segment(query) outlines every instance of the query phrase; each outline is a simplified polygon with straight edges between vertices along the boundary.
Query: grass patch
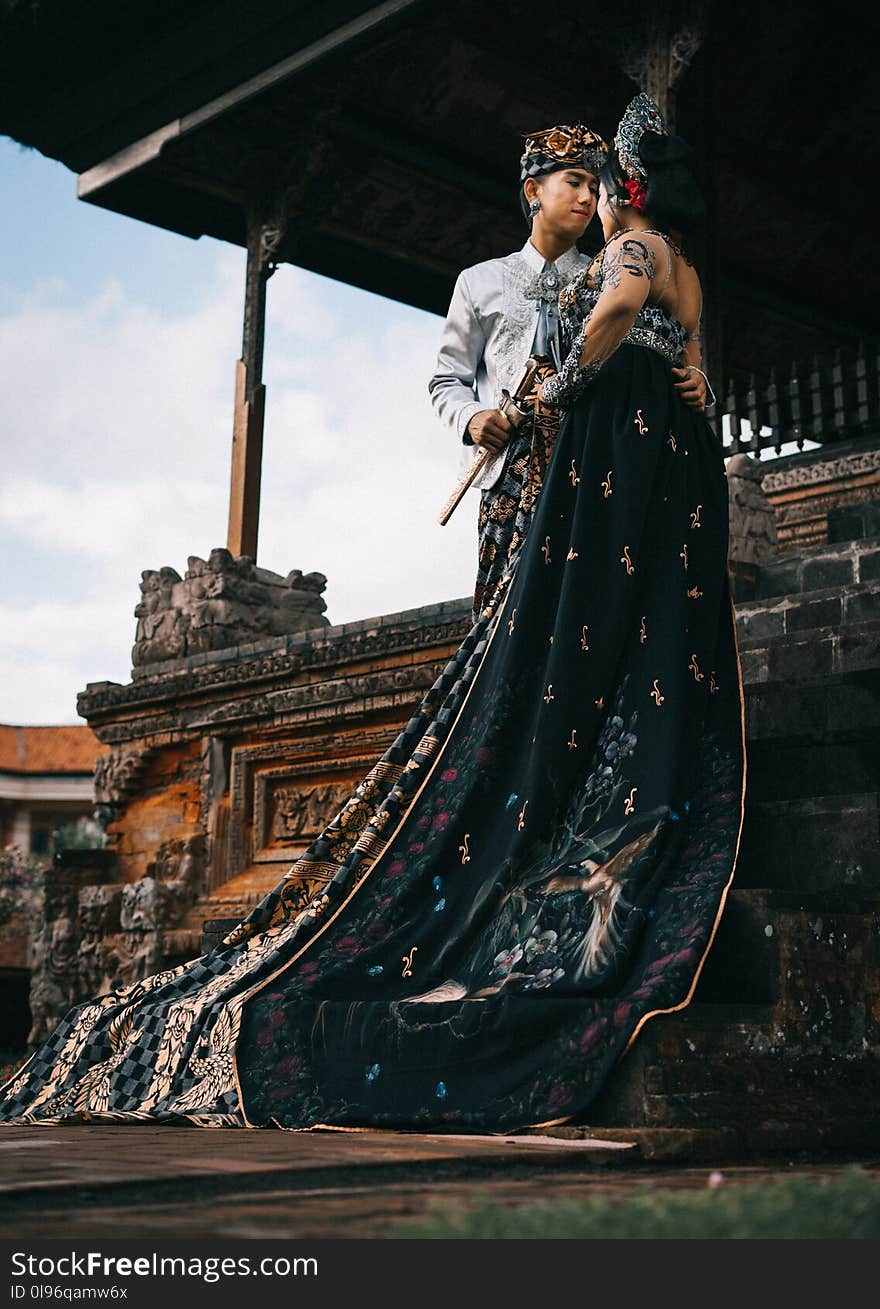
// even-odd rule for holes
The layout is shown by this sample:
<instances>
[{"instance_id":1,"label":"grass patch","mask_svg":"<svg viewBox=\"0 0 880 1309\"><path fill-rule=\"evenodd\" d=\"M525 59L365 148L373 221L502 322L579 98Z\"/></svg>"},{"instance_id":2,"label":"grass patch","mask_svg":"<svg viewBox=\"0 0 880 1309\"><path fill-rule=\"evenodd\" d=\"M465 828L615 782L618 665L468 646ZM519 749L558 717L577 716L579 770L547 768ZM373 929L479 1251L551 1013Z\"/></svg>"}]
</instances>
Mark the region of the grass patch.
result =
<instances>
[{"instance_id":1,"label":"grass patch","mask_svg":"<svg viewBox=\"0 0 880 1309\"><path fill-rule=\"evenodd\" d=\"M424 1219L397 1224L390 1233L392 1238L541 1239L868 1239L880 1237L880 1185L854 1164L830 1180L793 1177L746 1183L725 1182L716 1187L690 1191L672 1191L643 1182L634 1193L621 1199L603 1194L576 1200L541 1201L514 1207L494 1202L482 1192L468 1208L436 1206Z\"/></svg>"}]
</instances>

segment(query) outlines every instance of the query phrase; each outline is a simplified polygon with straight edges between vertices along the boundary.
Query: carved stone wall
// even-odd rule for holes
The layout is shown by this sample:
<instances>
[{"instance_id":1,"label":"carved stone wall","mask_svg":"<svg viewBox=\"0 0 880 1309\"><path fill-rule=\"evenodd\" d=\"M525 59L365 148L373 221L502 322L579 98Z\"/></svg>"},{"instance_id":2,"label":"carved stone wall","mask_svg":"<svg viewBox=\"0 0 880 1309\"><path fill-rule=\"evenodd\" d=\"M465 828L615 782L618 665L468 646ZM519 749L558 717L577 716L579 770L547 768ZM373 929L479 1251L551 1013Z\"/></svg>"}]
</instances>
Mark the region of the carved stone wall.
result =
<instances>
[{"instance_id":1,"label":"carved stone wall","mask_svg":"<svg viewBox=\"0 0 880 1309\"><path fill-rule=\"evenodd\" d=\"M119 882L121 862L112 850L62 852L44 872L42 910L32 938L30 1000L32 1025L28 1040L33 1045L43 1041L67 1009L84 998L153 974L165 964L180 961L174 927L203 890L204 842L198 835L188 840L171 840L161 846L148 874L135 881Z\"/></svg>"},{"instance_id":2,"label":"carved stone wall","mask_svg":"<svg viewBox=\"0 0 880 1309\"><path fill-rule=\"evenodd\" d=\"M880 437L866 436L767 462L764 466L763 489L775 512L780 549L784 552L795 551L828 542L828 515L837 510L871 503L880 504Z\"/></svg>"},{"instance_id":3,"label":"carved stone wall","mask_svg":"<svg viewBox=\"0 0 880 1309\"><path fill-rule=\"evenodd\" d=\"M745 454L738 454L728 460L726 468L728 483L730 516L729 559L733 562L763 566L778 555L778 538L774 511L762 488L763 470L759 461Z\"/></svg>"},{"instance_id":4,"label":"carved stone wall","mask_svg":"<svg viewBox=\"0 0 880 1309\"><path fill-rule=\"evenodd\" d=\"M96 798L107 822L107 850L67 852L45 873L42 916L34 924L31 983L32 1044L43 1039L72 1004L200 954L205 920L239 916L277 882L388 745L463 638L469 626L469 599L355 623L272 636L234 647L142 665L130 684L93 683L79 696L79 711L110 750L96 766ZM298 885L303 905L321 887L319 876Z\"/></svg>"},{"instance_id":5,"label":"carved stone wall","mask_svg":"<svg viewBox=\"0 0 880 1309\"><path fill-rule=\"evenodd\" d=\"M328 625L322 595L327 577L315 572L304 575L296 569L285 577L260 567L246 556L235 558L227 549L212 550L207 561L191 556L183 579L171 566L142 572L141 599L134 612L138 620L132 658L135 671L158 661L195 655L234 646L266 636L274 636Z\"/></svg>"}]
</instances>

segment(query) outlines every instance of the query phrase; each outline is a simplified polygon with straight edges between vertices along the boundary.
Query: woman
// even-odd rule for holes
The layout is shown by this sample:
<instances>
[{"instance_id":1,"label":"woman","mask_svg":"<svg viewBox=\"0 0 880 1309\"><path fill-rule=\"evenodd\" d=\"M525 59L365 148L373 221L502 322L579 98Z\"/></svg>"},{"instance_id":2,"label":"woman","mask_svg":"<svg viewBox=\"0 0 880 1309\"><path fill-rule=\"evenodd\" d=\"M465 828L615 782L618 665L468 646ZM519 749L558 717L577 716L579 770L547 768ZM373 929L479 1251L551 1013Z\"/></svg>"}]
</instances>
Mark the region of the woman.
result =
<instances>
[{"instance_id":1,"label":"woman","mask_svg":"<svg viewBox=\"0 0 880 1309\"><path fill-rule=\"evenodd\" d=\"M326 873L326 892L297 912L285 880L211 953L191 963L75 1008L0 1096L0 1118L20 1122L52 1122L71 1117L247 1126L510 1130L579 1120L648 1019L688 1004L723 910L739 847L744 787L742 695L726 564L727 497L721 448L706 421L684 404L674 387L671 363L695 350L700 284L663 227L688 217L668 203L688 184L680 143L668 137L654 105L638 96L623 118L603 185L602 222L610 240L600 260L561 305L576 340L561 376L544 390L566 413L558 432L540 424L524 479L508 573L448 666L401 735L291 872Z\"/></svg>"}]
</instances>

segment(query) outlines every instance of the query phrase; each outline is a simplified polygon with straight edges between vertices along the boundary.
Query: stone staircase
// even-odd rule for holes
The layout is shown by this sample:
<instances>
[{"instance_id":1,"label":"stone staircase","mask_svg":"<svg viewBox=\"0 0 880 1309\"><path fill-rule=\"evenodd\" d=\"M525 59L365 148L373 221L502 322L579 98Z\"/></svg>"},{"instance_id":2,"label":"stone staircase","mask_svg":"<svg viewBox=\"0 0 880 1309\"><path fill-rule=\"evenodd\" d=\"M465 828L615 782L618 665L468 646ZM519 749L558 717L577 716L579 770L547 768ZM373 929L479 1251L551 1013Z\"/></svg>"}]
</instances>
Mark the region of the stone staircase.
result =
<instances>
[{"instance_id":1,"label":"stone staircase","mask_svg":"<svg viewBox=\"0 0 880 1309\"><path fill-rule=\"evenodd\" d=\"M756 598L737 604L738 634L746 695L748 776L745 824L732 893L691 1005L680 1013L652 1019L592 1107L589 1130L596 1135L639 1140L644 1154L657 1158L681 1155L694 1159L807 1149L864 1150L880 1145L880 806L880 537L805 550L759 571Z\"/></svg>"},{"instance_id":2,"label":"stone staircase","mask_svg":"<svg viewBox=\"0 0 880 1309\"><path fill-rule=\"evenodd\" d=\"M718 1160L803 1150L861 1150L880 1146L880 657L880 536L852 542L813 547L756 571L755 597L737 602L738 636L746 697L748 777L745 823L733 889L691 1005L680 1013L651 1019L592 1107L589 1126L549 1129L559 1134L638 1140L644 1157ZM202 949L214 943L248 911L258 894L234 901L227 886L193 908L186 923L190 933L205 921Z\"/></svg>"}]
</instances>

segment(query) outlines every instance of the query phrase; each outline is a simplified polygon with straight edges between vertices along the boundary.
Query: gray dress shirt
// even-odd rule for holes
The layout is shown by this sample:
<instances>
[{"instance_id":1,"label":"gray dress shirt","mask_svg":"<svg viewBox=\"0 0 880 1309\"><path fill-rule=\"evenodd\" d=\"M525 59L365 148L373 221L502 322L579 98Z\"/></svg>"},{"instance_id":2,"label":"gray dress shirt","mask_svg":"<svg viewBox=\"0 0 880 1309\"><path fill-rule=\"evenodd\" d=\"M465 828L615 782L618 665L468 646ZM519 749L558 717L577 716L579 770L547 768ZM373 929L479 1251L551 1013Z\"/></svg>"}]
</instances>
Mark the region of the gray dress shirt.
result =
<instances>
[{"instance_id":1,"label":"gray dress shirt","mask_svg":"<svg viewBox=\"0 0 880 1309\"><path fill-rule=\"evenodd\" d=\"M467 268L457 278L443 332L435 371L428 385L435 414L462 444L461 472L464 476L480 452L480 447L465 443L467 425L475 413L498 406L504 389L511 389L530 353L555 353L558 321L557 294L589 260L573 246L551 266L528 240L520 251ZM477 488L491 488L501 476L504 451L491 458L473 484Z\"/></svg>"}]
</instances>

